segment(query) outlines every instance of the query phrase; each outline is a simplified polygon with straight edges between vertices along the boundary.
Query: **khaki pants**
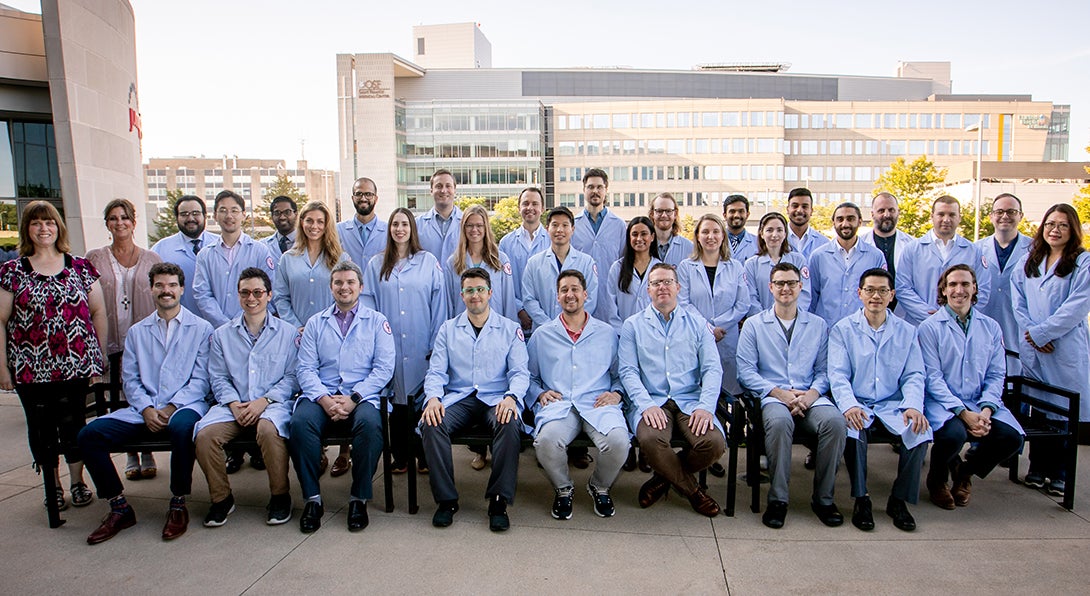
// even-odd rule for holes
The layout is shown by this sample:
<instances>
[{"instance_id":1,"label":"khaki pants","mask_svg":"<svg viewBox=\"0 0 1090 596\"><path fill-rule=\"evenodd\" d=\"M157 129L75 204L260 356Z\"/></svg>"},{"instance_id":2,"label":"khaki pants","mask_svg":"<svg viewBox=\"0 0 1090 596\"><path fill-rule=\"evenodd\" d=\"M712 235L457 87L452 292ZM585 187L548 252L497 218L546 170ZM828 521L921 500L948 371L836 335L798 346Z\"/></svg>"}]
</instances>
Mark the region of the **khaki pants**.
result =
<instances>
[{"instance_id":1,"label":"khaki pants","mask_svg":"<svg viewBox=\"0 0 1090 596\"><path fill-rule=\"evenodd\" d=\"M195 443L197 460L206 477L209 486L210 496L213 503L221 502L231 494L231 490L226 468L225 444L239 436L255 436L266 463L271 495L280 495L289 493L288 468L288 454L286 440L279 436L273 423L265 419L260 419L255 427L243 427L234 421L218 423L203 428L196 436Z\"/></svg>"},{"instance_id":2,"label":"khaki pants","mask_svg":"<svg viewBox=\"0 0 1090 596\"><path fill-rule=\"evenodd\" d=\"M699 487L694 474L708 467L722 456L726 449L725 437L714 425L702 436L698 437L689 430L689 416L681 412L673 400L668 400L662 408L667 416L667 427L662 430L653 429L641 419L637 428L637 437L640 449L655 472L667 480L683 494L687 497L693 494ZM685 457L680 457L671 446L671 440L676 429L691 445Z\"/></svg>"}]
</instances>

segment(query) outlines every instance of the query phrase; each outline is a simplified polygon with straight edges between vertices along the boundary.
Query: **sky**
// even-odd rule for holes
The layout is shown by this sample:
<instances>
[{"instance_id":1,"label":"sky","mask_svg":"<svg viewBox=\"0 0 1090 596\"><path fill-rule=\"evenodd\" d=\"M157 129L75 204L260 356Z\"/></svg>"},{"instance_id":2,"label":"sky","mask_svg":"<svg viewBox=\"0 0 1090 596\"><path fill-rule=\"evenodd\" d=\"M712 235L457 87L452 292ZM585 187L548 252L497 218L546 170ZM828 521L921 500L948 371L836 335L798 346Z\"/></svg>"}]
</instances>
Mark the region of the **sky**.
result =
<instances>
[{"instance_id":1,"label":"sky","mask_svg":"<svg viewBox=\"0 0 1090 596\"><path fill-rule=\"evenodd\" d=\"M893 3L844 0L839 2L770 0L744 3L733 0L653 2L642 0L589 2L564 0L523 5L498 1L418 1L409 3L263 0L190 0L180 3L157 0L130 0L136 17L138 76L144 133L143 158L194 155L295 160L305 156L312 168L338 169L335 57L337 53L391 52L412 60L412 25L477 21L492 44L493 67L619 66L687 70L700 63L751 61L788 62L792 73L894 76L898 61L951 61L954 93L1013 93L1071 106L1070 161L1090 161L1090 39L1084 32L1090 17L1090 1L1054 0L1038 4L1005 0L955 2L928 0ZM40 13L39 0L2 0L18 8Z\"/></svg>"}]
</instances>

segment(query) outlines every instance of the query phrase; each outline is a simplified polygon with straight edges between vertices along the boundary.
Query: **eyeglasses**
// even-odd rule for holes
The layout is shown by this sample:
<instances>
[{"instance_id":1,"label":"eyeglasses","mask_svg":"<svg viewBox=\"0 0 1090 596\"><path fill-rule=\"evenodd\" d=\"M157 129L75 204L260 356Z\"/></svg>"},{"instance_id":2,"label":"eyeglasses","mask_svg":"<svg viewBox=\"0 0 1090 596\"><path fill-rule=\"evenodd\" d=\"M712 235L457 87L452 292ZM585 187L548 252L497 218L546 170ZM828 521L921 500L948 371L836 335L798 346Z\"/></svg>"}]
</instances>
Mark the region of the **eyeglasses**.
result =
<instances>
[{"instance_id":1,"label":"eyeglasses","mask_svg":"<svg viewBox=\"0 0 1090 596\"><path fill-rule=\"evenodd\" d=\"M268 292L262 289L248 290L243 289L238 291L239 296L242 298L247 298L252 297L256 299L260 299L264 297Z\"/></svg>"},{"instance_id":2,"label":"eyeglasses","mask_svg":"<svg viewBox=\"0 0 1090 596\"><path fill-rule=\"evenodd\" d=\"M653 209L653 213L656 215L667 215L675 213L678 210L674 209Z\"/></svg>"},{"instance_id":3,"label":"eyeglasses","mask_svg":"<svg viewBox=\"0 0 1090 596\"><path fill-rule=\"evenodd\" d=\"M351 194L355 198L364 198L373 199L377 197L377 194L373 192L356 191Z\"/></svg>"},{"instance_id":4,"label":"eyeglasses","mask_svg":"<svg viewBox=\"0 0 1090 596\"><path fill-rule=\"evenodd\" d=\"M663 279L659 280L650 281L648 285L653 288L665 287L667 288L671 287L677 283L674 279Z\"/></svg>"},{"instance_id":5,"label":"eyeglasses","mask_svg":"<svg viewBox=\"0 0 1090 596\"><path fill-rule=\"evenodd\" d=\"M182 211L178 213L178 217L182 218L199 217L204 217L204 212L197 210L191 211Z\"/></svg>"},{"instance_id":6,"label":"eyeglasses","mask_svg":"<svg viewBox=\"0 0 1090 596\"><path fill-rule=\"evenodd\" d=\"M289 209L284 210L277 210L271 211L271 216L275 218L286 217L290 216L290 215L295 213L295 210Z\"/></svg>"},{"instance_id":7,"label":"eyeglasses","mask_svg":"<svg viewBox=\"0 0 1090 596\"><path fill-rule=\"evenodd\" d=\"M465 227L468 230L482 230L484 229L484 225L482 224L466 224Z\"/></svg>"},{"instance_id":8,"label":"eyeglasses","mask_svg":"<svg viewBox=\"0 0 1090 596\"><path fill-rule=\"evenodd\" d=\"M1043 224L1044 229L1052 229L1060 231L1066 231L1070 230L1070 225L1064 222L1060 222L1048 221Z\"/></svg>"},{"instance_id":9,"label":"eyeglasses","mask_svg":"<svg viewBox=\"0 0 1090 596\"><path fill-rule=\"evenodd\" d=\"M1022 213L1019 209L994 209L991 213L998 217L1016 217Z\"/></svg>"},{"instance_id":10,"label":"eyeglasses","mask_svg":"<svg viewBox=\"0 0 1090 596\"><path fill-rule=\"evenodd\" d=\"M490 290L490 286L475 286L473 287L466 287L461 290L461 295L469 297L477 294L481 294Z\"/></svg>"},{"instance_id":11,"label":"eyeglasses","mask_svg":"<svg viewBox=\"0 0 1090 596\"><path fill-rule=\"evenodd\" d=\"M790 289L794 289L801 284L801 280L774 280L770 283L779 290L785 288Z\"/></svg>"},{"instance_id":12,"label":"eyeglasses","mask_svg":"<svg viewBox=\"0 0 1090 596\"><path fill-rule=\"evenodd\" d=\"M218 214L222 215L226 215L237 216L242 214L244 212L238 208L231 208L229 209L225 208L221 208L217 210Z\"/></svg>"},{"instance_id":13,"label":"eyeglasses","mask_svg":"<svg viewBox=\"0 0 1090 596\"><path fill-rule=\"evenodd\" d=\"M891 288L881 288L865 287L859 290L864 294L870 296L875 296L875 295L883 297L887 296L891 292Z\"/></svg>"}]
</instances>

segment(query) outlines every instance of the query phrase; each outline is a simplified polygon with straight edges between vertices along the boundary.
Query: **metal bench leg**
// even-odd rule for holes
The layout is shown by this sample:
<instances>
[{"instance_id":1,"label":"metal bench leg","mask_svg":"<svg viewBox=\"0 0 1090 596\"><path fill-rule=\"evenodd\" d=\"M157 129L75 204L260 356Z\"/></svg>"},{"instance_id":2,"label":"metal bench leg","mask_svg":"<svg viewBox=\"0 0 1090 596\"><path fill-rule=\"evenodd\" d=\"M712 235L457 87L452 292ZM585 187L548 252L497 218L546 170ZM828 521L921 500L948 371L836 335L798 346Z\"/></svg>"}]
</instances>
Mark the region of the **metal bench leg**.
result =
<instances>
[{"instance_id":1,"label":"metal bench leg","mask_svg":"<svg viewBox=\"0 0 1090 596\"><path fill-rule=\"evenodd\" d=\"M1073 510L1076 475L1076 467L1078 443L1077 435L1074 436L1068 437L1065 460L1066 475L1065 484L1065 490L1063 498L1062 505L1068 511ZM1072 422L1071 424L1077 424L1077 422Z\"/></svg>"},{"instance_id":2,"label":"metal bench leg","mask_svg":"<svg viewBox=\"0 0 1090 596\"><path fill-rule=\"evenodd\" d=\"M380 401L380 416L383 439L382 458L383 456L383 476L385 503L385 511L390 514L394 509L392 479L392 467L390 448L390 437L388 403L384 396Z\"/></svg>"},{"instance_id":3,"label":"metal bench leg","mask_svg":"<svg viewBox=\"0 0 1090 596\"><path fill-rule=\"evenodd\" d=\"M416 443L417 439L413 422L415 416L414 411L413 398L410 397L408 406L409 412L405 419L405 428L402 430L407 438L408 446L407 453L408 509L409 513L414 515L418 513L419 509L417 488L418 462L416 456Z\"/></svg>"}]
</instances>

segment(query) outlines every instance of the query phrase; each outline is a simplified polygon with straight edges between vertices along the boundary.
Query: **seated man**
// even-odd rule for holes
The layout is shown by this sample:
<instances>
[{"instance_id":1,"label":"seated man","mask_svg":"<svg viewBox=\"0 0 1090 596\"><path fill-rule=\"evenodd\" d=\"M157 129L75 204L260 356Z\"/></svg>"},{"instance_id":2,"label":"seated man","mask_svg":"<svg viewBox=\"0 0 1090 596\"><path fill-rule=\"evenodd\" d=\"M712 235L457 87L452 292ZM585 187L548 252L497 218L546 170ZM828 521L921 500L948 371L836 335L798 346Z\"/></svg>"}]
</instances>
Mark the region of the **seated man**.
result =
<instances>
[{"instance_id":1,"label":"seated man","mask_svg":"<svg viewBox=\"0 0 1090 596\"><path fill-rule=\"evenodd\" d=\"M526 396L535 412L535 453L555 489L552 516L557 519L570 519L573 507L573 483L568 470L567 446L584 430L599 450L599 458L586 489L594 501L594 512L601 517L614 516L615 508L609 492L627 456L630 438L621 404L620 382L616 372L617 338L611 325L593 318L584 310L587 294L584 275L576 270L563 270L557 280L557 291L562 313L538 329L528 342L530 389Z\"/></svg>"},{"instance_id":2,"label":"seated man","mask_svg":"<svg viewBox=\"0 0 1090 596\"><path fill-rule=\"evenodd\" d=\"M517 478L518 458L521 446L521 404L528 387L527 353L520 325L489 309L491 294L489 273L482 268L469 268L460 276L461 298L467 308L463 313L443 323L435 340L429 368L425 378L421 432L426 457L430 467L429 478L433 495L438 505L432 521L435 527L449 527L458 508L458 493L455 489L450 436L480 424L486 424L492 432L493 465L487 488L489 526L492 531L503 531L509 528L507 505L513 503Z\"/></svg>"},{"instance_id":3,"label":"seated man","mask_svg":"<svg viewBox=\"0 0 1090 596\"><path fill-rule=\"evenodd\" d=\"M650 268L648 287L652 302L648 307L627 319L622 326L618 351L619 373L629 400L629 422L654 473L639 491L639 505L646 509L667 494L671 486L688 498L694 510L709 517L719 515L719 505L699 487L693 474L707 468L721 457L725 450L725 434L714 414L720 389L722 373L719 356L710 324L693 309L678 306L677 297L680 289L675 267L659 262ZM670 443L676 429L691 447L680 455L673 450Z\"/></svg>"},{"instance_id":4,"label":"seated man","mask_svg":"<svg viewBox=\"0 0 1090 596\"><path fill-rule=\"evenodd\" d=\"M855 502L851 523L866 532L874 528L872 506L867 487L867 447L869 438L878 433L892 434L901 441L898 469L886 509L895 526L904 531L913 531L917 524L905 505L917 503L921 471L931 433L928 422L923 413L924 370L914 326L889 312L888 306L894 295L892 276L884 268L866 270L860 278L858 292L864 308L834 324L830 334L828 374L833 398L846 419L848 438L845 455ZM876 418L881 424L873 424Z\"/></svg>"},{"instance_id":5,"label":"seated man","mask_svg":"<svg viewBox=\"0 0 1090 596\"><path fill-rule=\"evenodd\" d=\"M248 268L241 271L237 291L243 313L215 331L212 337L208 372L216 403L197 425L195 441L197 459L207 479L212 503L204 522L205 527L221 527L235 507L226 468L224 446L237 437L256 438L266 465L271 496L267 509L267 524L274 525L286 523L292 516L292 505L289 493L287 435L297 389L296 375L298 327L268 314L267 308L271 295L271 280L262 269Z\"/></svg>"},{"instance_id":6,"label":"seated man","mask_svg":"<svg viewBox=\"0 0 1090 596\"><path fill-rule=\"evenodd\" d=\"M379 409L379 394L393 376L395 349L390 327L384 315L359 304L363 275L359 267L351 261L341 261L332 268L330 285L335 304L311 317L305 325L298 353L297 379L302 392L291 418L289 448L305 501L299 529L305 534L319 530L324 511L319 482L320 461L323 454L322 437L329 426L334 425L351 430L352 479L347 524L349 531L361 531L369 524L366 501L372 497L372 480L384 442Z\"/></svg>"},{"instance_id":7,"label":"seated man","mask_svg":"<svg viewBox=\"0 0 1090 596\"><path fill-rule=\"evenodd\" d=\"M775 301L773 307L747 319L740 334L737 358L740 384L747 390L760 398L771 483L769 491L767 509L761 520L768 527L777 529L783 526L787 510L793 436L796 426L817 437L814 483L810 506L825 525L835 527L842 524L843 518L833 500L836 471L846 442L846 425L843 417L828 398L827 357L828 327L819 316L800 310L797 306L803 283L799 269L793 264L783 261L771 269L769 288Z\"/></svg>"},{"instance_id":8,"label":"seated man","mask_svg":"<svg viewBox=\"0 0 1090 596\"><path fill-rule=\"evenodd\" d=\"M929 471L926 480L931 502L944 509L966 506L970 499L972 474L984 478L997 464L1018 452L1023 442L1024 431L1002 401L1006 365L1002 329L996 321L976 309L977 289L975 273L969 265L959 264L946 269L938 281L938 303L941 309L923 322L917 331L926 373L925 410L929 423L935 430ZM962 462L959 454L968 439L976 443ZM953 471L953 489L947 488L947 477Z\"/></svg>"},{"instance_id":9,"label":"seated man","mask_svg":"<svg viewBox=\"0 0 1090 596\"><path fill-rule=\"evenodd\" d=\"M214 330L208 322L181 306L180 300L184 291L185 277L179 266L164 262L153 265L149 272L149 280L156 311L132 326L125 339L125 356L122 360L122 383L129 407L109 414L90 422L77 436L86 467L98 491L98 496L109 500L110 511L99 527L86 538L89 544L101 543L136 523L134 511L124 497L122 484L111 459L111 452L130 442L158 438L169 438L171 445L170 489L173 495L162 535L163 540L171 540L185 534L189 519L185 500L191 489L194 457L193 427L208 410L209 379L208 375L209 339Z\"/></svg>"}]
</instances>

